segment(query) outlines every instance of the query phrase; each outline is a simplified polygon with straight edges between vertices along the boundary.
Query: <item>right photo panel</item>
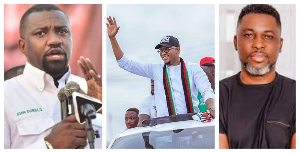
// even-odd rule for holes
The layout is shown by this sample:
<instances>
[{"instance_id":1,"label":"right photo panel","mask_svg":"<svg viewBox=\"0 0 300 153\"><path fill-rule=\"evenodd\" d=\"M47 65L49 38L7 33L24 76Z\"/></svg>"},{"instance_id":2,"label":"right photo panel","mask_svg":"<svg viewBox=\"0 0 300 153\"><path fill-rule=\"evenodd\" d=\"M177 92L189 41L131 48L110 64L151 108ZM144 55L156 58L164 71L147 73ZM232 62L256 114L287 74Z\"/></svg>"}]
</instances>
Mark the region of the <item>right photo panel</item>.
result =
<instances>
[{"instance_id":1,"label":"right photo panel","mask_svg":"<svg viewBox=\"0 0 300 153\"><path fill-rule=\"evenodd\" d=\"M296 148L296 4L252 4L248 5L244 4L221 4L219 7L219 62L219 148L222 149L256 149L279 148L281 149Z\"/></svg>"}]
</instances>

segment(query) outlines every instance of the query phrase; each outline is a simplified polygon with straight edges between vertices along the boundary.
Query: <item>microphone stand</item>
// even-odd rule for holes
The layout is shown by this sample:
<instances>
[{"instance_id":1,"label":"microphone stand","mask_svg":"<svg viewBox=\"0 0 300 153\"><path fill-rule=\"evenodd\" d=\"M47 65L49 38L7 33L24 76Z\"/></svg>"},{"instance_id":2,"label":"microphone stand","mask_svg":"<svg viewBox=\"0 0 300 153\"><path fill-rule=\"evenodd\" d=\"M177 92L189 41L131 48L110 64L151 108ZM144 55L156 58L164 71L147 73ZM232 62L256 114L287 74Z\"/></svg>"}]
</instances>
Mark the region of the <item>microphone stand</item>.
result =
<instances>
[{"instance_id":1,"label":"microphone stand","mask_svg":"<svg viewBox=\"0 0 300 153\"><path fill-rule=\"evenodd\" d=\"M90 118L86 118L85 120L86 124L85 122L85 127L87 132L88 144L89 142L90 149L95 149L94 143L94 139L97 138L101 137L100 136L98 130L94 131L92 126L92 122Z\"/></svg>"},{"instance_id":2,"label":"microphone stand","mask_svg":"<svg viewBox=\"0 0 300 153\"><path fill-rule=\"evenodd\" d=\"M89 104L84 104L86 105L81 106L81 111L83 115L84 113L85 119L85 128L87 132L87 136L89 145L90 145L90 149L95 149L94 142L95 137L98 138L100 137L99 133L96 129L96 131L93 130L92 122L91 120L96 118L96 114L95 107L93 105Z\"/></svg>"}]
</instances>

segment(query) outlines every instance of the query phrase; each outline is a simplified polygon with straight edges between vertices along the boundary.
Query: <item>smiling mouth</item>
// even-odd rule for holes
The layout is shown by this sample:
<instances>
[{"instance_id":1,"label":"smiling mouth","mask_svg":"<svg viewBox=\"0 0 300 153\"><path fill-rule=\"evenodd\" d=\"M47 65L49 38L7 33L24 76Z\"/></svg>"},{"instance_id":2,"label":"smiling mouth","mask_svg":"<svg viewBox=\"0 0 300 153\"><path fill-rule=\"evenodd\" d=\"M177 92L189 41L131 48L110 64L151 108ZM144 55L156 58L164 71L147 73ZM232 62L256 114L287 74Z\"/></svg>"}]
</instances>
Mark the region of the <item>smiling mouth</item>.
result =
<instances>
[{"instance_id":1,"label":"smiling mouth","mask_svg":"<svg viewBox=\"0 0 300 153\"><path fill-rule=\"evenodd\" d=\"M167 56L162 56L161 58L163 59L161 60L165 60L169 57Z\"/></svg>"}]
</instances>

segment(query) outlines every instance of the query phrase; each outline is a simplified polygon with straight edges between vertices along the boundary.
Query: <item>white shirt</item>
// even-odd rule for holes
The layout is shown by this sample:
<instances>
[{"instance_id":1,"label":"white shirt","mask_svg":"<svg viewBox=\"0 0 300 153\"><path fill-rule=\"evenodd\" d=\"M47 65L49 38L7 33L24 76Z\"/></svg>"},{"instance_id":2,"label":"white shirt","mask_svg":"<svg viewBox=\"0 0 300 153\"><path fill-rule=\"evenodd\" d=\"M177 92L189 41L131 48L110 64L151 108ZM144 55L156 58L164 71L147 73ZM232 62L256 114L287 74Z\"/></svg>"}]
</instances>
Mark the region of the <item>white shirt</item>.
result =
<instances>
[{"instance_id":1,"label":"white shirt","mask_svg":"<svg viewBox=\"0 0 300 153\"><path fill-rule=\"evenodd\" d=\"M151 117L149 118L156 118L157 116L157 112L155 102L155 96L153 95L149 95L151 96L147 96L146 99L145 97L141 104L139 112L139 114L145 114L149 116Z\"/></svg>"},{"instance_id":2,"label":"white shirt","mask_svg":"<svg viewBox=\"0 0 300 153\"><path fill-rule=\"evenodd\" d=\"M70 74L70 69L59 81L59 88L55 87L53 78L48 74L34 67L27 62L23 74L13 78L4 82L4 148L32 148L36 149L41 148L47 149L44 139L51 131L52 127L57 123L61 121L61 109L60 102L57 97L57 94L60 88L64 87L65 83L70 81L74 81L78 83L83 91L87 92L87 83L83 78ZM95 131L100 126L103 126L98 123L99 126L93 127ZM97 142L96 146L102 145ZM100 140L94 139L98 142ZM96 122L92 120L93 123ZM101 127L99 131L100 133Z\"/></svg>"},{"instance_id":3,"label":"white shirt","mask_svg":"<svg viewBox=\"0 0 300 153\"><path fill-rule=\"evenodd\" d=\"M163 84L163 68L164 64L144 64L130 60L124 55L121 59L117 61L120 67L129 72L145 77L153 79L155 84L154 88L155 94L155 103L157 110L157 117L169 116L166 99L165 92ZM198 106L199 102L197 98L198 90L202 95L205 101L210 98L214 98L213 90L211 89L211 85L206 75L206 74L198 64L191 63L185 62L188 72L191 91L194 110L197 112L199 111ZM175 109L177 114L183 114L187 113L187 111L184 93L182 85L181 76L181 69L180 64L176 66L167 66L169 78L170 78L171 89L173 94L173 98L175 105Z\"/></svg>"}]
</instances>

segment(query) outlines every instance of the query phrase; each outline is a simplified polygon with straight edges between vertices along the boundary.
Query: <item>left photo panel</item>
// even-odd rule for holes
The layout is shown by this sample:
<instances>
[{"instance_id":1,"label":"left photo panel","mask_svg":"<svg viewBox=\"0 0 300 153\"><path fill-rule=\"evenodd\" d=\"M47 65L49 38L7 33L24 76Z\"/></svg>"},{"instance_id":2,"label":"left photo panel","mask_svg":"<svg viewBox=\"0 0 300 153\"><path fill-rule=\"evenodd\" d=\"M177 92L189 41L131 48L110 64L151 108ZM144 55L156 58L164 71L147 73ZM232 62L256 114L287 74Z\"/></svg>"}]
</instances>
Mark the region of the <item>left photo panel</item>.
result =
<instances>
[{"instance_id":1,"label":"left photo panel","mask_svg":"<svg viewBox=\"0 0 300 153\"><path fill-rule=\"evenodd\" d=\"M102 149L102 82L101 78L102 74L102 4L53 4L4 4L4 149Z\"/></svg>"}]
</instances>

